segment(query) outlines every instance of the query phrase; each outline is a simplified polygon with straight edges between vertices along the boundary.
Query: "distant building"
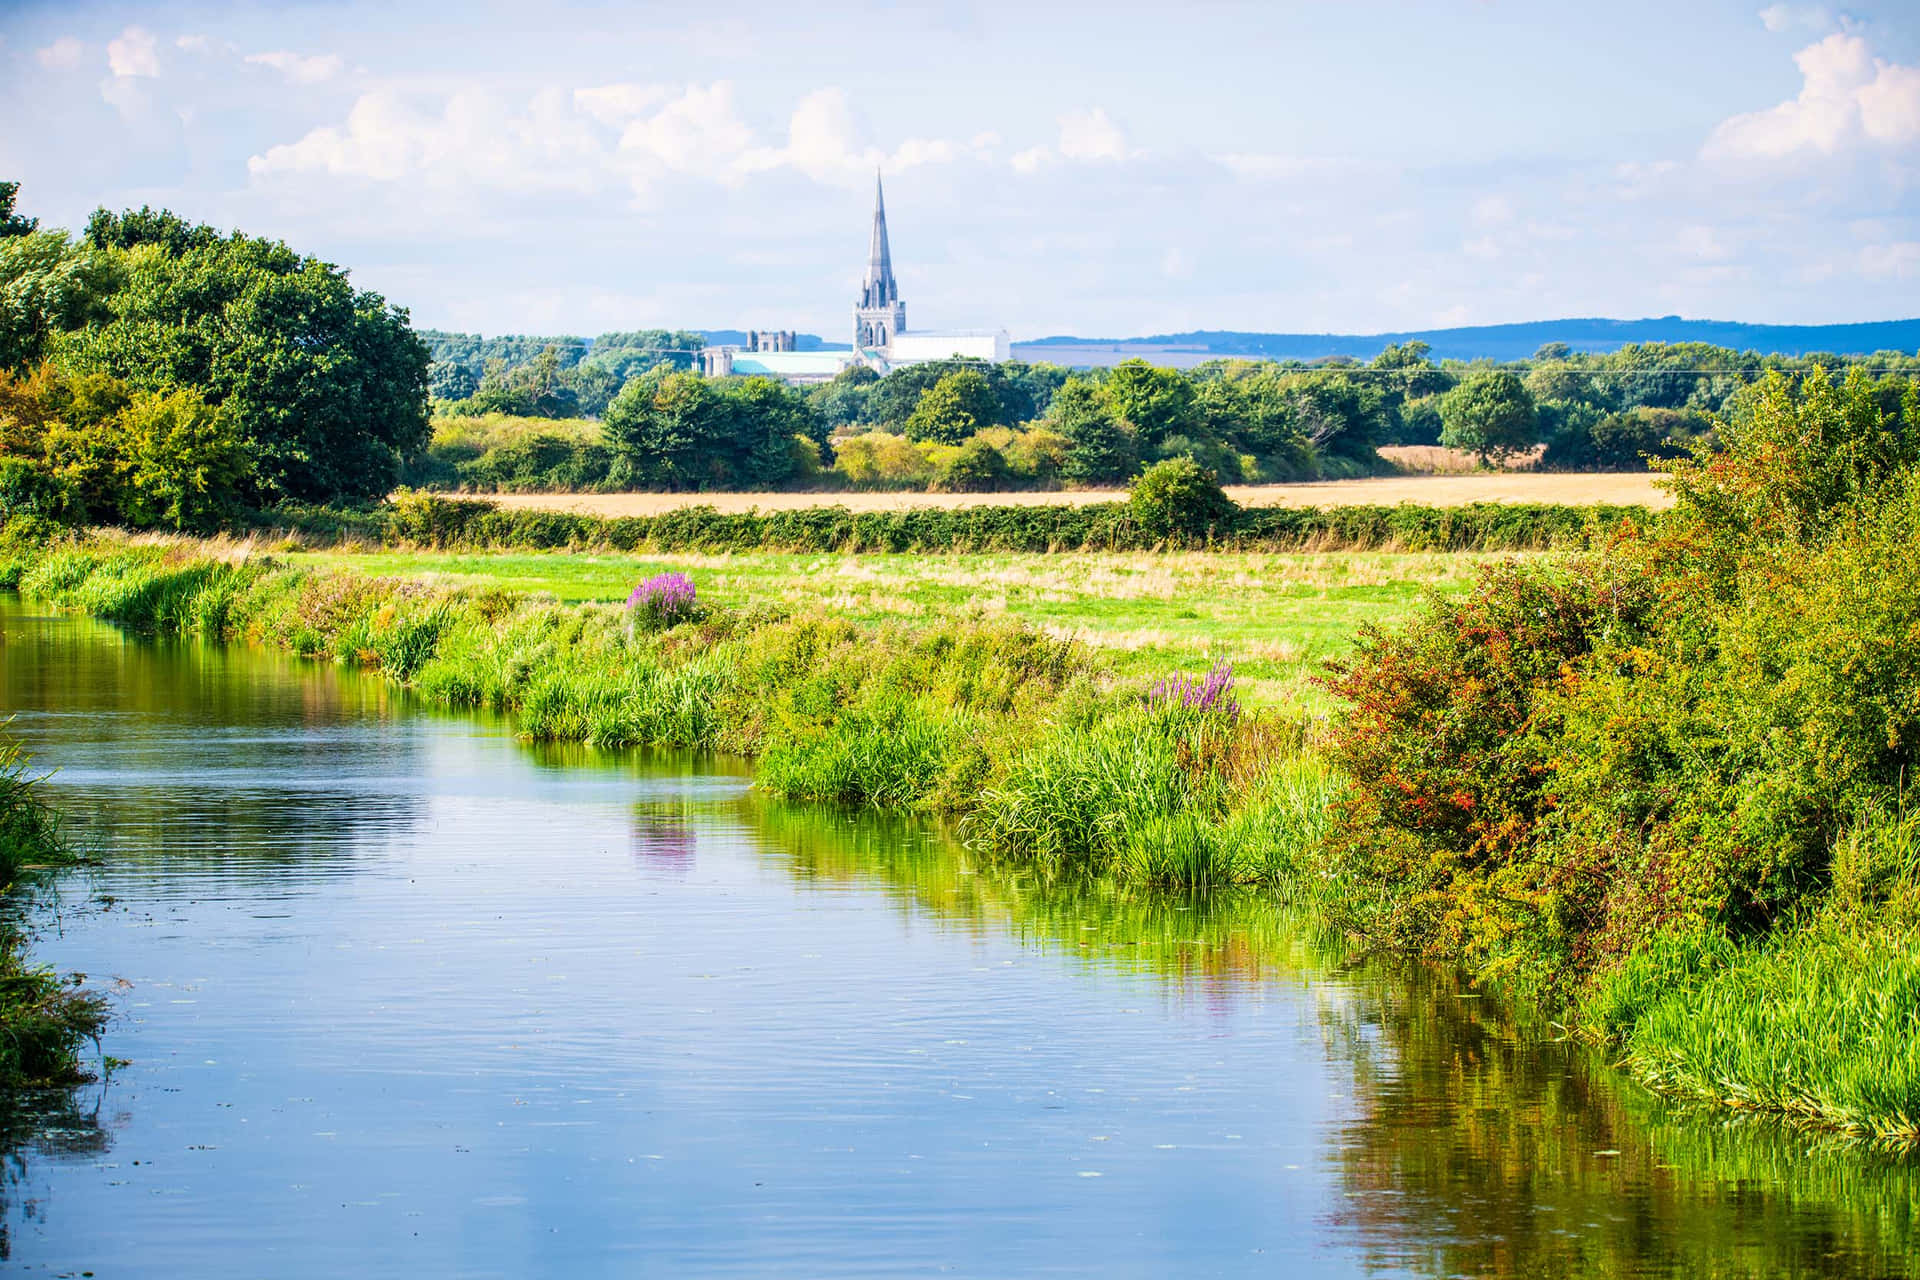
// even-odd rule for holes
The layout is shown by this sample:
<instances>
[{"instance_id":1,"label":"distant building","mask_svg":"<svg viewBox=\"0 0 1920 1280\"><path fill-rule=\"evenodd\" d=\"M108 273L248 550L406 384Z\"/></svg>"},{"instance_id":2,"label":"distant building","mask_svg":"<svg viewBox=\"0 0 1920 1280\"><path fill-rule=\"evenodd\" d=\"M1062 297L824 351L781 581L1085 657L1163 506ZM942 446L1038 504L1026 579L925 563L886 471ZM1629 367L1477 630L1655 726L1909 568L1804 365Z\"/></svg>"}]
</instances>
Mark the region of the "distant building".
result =
<instances>
[{"instance_id":1,"label":"distant building","mask_svg":"<svg viewBox=\"0 0 1920 1280\"><path fill-rule=\"evenodd\" d=\"M795 351L793 331L750 331L748 345L709 346L699 353L700 368L708 377L769 376L797 385L826 382L858 362L884 374L899 367L958 358L997 363L1010 359L1010 339L1006 330L908 330L905 307L892 268L883 190L877 174L869 260L853 316L852 351Z\"/></svg>"}]
</instances>

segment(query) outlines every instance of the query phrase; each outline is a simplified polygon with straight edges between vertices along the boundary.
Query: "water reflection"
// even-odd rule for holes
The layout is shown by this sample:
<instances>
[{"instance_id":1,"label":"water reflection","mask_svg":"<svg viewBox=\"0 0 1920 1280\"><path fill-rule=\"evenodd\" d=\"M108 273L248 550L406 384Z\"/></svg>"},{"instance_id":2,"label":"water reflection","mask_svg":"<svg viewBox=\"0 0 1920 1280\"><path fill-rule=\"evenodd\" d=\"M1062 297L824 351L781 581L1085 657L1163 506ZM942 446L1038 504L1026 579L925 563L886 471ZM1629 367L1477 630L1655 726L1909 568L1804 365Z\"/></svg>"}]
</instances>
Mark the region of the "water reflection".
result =
<instances>
[{"instance_id":1,"label":"water reflection","mask_svg":"<svg viewBox=\"0 0 1920 1280\"><path fill-rule=\"evenodd\" d=\"M765 834L769 854L803 882L868 883L964 932L1007 930L1029 944L1080 955L1088 964L1142 969L1218 1002L1288 981L1315 993L1328 1055L1347 1070L1357 1114L1329 1142L1345 1202L1327 1221L1378 1273L1458 1276L1891 1276L1920 1274L1913 1251L1920 1214L1920 1165L1765 1121L1671 1106L1640 1089L1554 1027L1427 967L1383 961L1349 963L1343 943L1255 893L1150 894L1071 877L1048 879L977 857L935 829L875 814L832 812L747 797L736 811Z\"/></svg>"}]
</instances>

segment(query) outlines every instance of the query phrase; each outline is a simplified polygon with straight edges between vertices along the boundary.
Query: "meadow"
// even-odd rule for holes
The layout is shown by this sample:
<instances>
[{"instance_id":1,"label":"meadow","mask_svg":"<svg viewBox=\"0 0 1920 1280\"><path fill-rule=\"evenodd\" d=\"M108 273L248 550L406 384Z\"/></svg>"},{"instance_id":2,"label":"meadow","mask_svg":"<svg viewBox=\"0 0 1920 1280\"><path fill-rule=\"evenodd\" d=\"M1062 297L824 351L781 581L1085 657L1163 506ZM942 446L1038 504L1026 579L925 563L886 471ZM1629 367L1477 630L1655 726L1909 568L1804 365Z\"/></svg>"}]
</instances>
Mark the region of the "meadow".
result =
<instances>
[{"instance_id":1,"label":"meadow","mask_svg":"<svg viewBox=\"0 0 1920 1280\"><path fill-rule=\"evenodd\" d=\"M1363 623L1385 624L1409 612L1429 590L1445 593L1463 588L1483 564L1510 557L1492 553L1220 553L1216 552L924 555L675 554L670 556L579 553L472 553L336 550L288 554L293 564L399 577L450 587L492 587L549 595L561 603L622 602L636 582L675 569L691 575L704 601L733 610L769 604L798 612L822 611L860 623L1013 620L1059 638L1076 638L1096 650L1117 677L1142 686L1174 671L1202 671L1222 660L1232 663L1243 702L1324 711L1327 697L1312 681L1327 660L1346 650Z\"/></svg>"}]
</instances>

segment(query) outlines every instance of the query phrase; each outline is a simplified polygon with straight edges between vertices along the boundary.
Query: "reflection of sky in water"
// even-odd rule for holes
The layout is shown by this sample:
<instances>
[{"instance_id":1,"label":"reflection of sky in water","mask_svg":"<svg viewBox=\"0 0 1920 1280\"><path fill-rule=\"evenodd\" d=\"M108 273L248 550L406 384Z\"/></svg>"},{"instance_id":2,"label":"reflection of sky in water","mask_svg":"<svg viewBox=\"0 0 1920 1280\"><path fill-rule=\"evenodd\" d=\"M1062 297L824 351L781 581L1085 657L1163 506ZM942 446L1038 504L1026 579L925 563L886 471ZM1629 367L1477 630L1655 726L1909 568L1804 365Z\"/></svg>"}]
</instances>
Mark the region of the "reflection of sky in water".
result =
<instances>
[{"instance_id":1,"label":"reflection of sky in water","mask_svg":"<svg viewBox=\"0 0 1920 1280\"><path fill-rule=\"evenodd\" d=\"M403 710L368 681L258 655L149 650L71 621L37 631L1 606L0 688L75 811L104 815L111 860L66 882L67 915L39 952L53 963L131 982L105 1048L134 1062L106 1090L110 1149L34 1160L11 1227L15 1260L60 1271L133 1274L1260 1274L1511 1273L1555 1250L1502 1251L1568 1222L1625 1275L1689 1263L1595 1220L1633 1214L1658 1227L1679 1204L1717 1223L1714 1197L1648 1181L1652 1158L1637 1122L1571 1057L1490 1033L1455 994L1319 970L1276 926L1211 905L1073 894L986 870L909 824L783 808L750 798L741 772L518 745L498 726ZM1799 1240L1777 1200L1749 1191L1741 1229L1702 1256L1767 1261ZM1617 1188L1590 1171L1602 1141L1634 1162Z\"/></svg>"}]
</instances>

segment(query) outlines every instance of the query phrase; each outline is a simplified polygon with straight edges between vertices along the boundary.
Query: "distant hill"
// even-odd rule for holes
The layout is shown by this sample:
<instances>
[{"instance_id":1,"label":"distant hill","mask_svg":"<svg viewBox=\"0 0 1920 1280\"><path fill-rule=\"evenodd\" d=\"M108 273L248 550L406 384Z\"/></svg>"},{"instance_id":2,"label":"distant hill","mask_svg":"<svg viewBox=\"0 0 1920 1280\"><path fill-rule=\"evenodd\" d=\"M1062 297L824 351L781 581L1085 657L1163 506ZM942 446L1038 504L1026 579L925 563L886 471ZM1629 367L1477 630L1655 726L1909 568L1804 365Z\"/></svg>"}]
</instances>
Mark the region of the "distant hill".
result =
<instances>
[{"instance_id":1,"label":"distant hill","mask_svg":"<svg viewBox=\"0 0 1920 1280\"><path fill-rule=\"evenodd\" d=\"M1317 334L1270 334L1206 330L1126 339L1092 339L1062 335L1013 344L1014 358L1080 366L1110 365L1133 357L1182 368L1223 357L1305 360L1335 357L1369 360L1389 345L1415 340L1429 343L1433 359L1523 359L1548 342L1561 342L1579 351L1610 352L1633 342L1698 342L1765 354L1804 355L1813 353L1868 354L1878 351L1920 352L1920 318L1872 323L1798 326L1750 324L1669 317L1637 320L1586 318L1361 335Z\"/></svg>"}]
</instances>

